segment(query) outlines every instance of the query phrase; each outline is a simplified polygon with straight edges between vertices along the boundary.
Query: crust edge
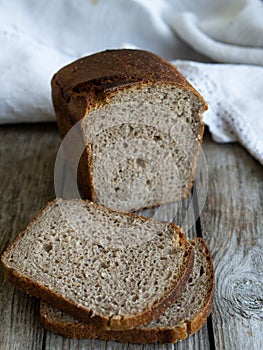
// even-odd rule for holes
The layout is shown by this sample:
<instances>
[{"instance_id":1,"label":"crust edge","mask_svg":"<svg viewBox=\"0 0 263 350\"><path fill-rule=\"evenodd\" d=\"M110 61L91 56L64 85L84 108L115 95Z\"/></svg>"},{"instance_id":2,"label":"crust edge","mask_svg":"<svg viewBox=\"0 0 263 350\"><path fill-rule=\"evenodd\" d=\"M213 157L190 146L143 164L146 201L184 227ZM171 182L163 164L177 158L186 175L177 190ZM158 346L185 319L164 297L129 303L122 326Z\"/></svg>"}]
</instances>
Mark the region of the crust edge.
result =
<instances>
[{"instance_id":1,"label":"crust edge","mask_svg":"<svg viewBox=\"0 0 263 350\"><path fill-rule=\"evenodd\" d=\"M25 235L32 225L34 225L43 212L45 210L54 204L59 203L60 199L56 199L53 201L48 203L37 215L30 223L25 230L21 232L15 240L6 250L1 257L1 261L5 274L5 279L28 294L41 299L47 303L55 306L67 313L83 322L96 325L106 330L126 330L131 329L139 325L145 324L158 317L171 305L182 292L186 284L192 269L194 260L194 255L192 247L187 243L185 235L179 227L173 224L169 226L177 231L176 235L178 234L182 245L187 245L186 250L188 249L188 263L186 267L180 271L180 275L174 288L164 295L162 299L150 309L148 309L141 313L130 316L107 318L101 315L93 315L92 310L79 306L70 300L51 290L41 283L18 272L9 266L8 262L5 261L5 257L9 254L15 244ZM127 216L138 217L138 215L136 215L125 213ZM106 208L103 209L111 213L113 210ZM140 217L144 220L152 220L142 217ZM99 206L93 202L92 205Z\"/></svg>"}]
</instances>

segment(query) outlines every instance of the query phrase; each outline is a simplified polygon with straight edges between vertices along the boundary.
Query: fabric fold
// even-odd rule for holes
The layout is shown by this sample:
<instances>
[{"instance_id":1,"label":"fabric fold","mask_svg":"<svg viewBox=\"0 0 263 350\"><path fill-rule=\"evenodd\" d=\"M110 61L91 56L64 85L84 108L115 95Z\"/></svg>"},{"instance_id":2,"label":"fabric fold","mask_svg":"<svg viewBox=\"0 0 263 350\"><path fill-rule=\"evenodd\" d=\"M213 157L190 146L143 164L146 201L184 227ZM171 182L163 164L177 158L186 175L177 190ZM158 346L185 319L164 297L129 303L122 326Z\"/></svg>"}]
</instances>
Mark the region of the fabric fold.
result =
<instances>
[{"instance_id":1,"label":"fabric fold","mask_svg":"<svg viewBox=\"0 0 263 350\"><path fill-rule=\"evenodd\" d=\"M192 13L187 12L175 16L173 20L170 24L180 38L195 50L207 56L215 61L228 63L262 65L263 65L263 48L249 47L233 44L218 41L212 38L199 28L197 17Z\"/></svg>"},{"instance_id":2,"label":"fabric fold","mask_svg":"<svg viewBox=\"0 0 263 350\"><path fill-rule=\"evenodd\" d=\"M1 46L0 67L0 124L28 122L51 121L55 120L51 99L50 81L54 73L60 68L76 59L97 51L116 48L138 48L154 52L166 59L174 62L182 72L205 97L209 105L209 110L205 115L205 122L209 127L214 140L221 142L239 141L254 156L263 164L262 132L263 108L261 95L263 90L263 1L257 0L183 0L129 0L124 4L123 0L101 1L42 0L34 1L22 0L18 2L0 0L0 42Z\"/></svg>"}]
</instances>

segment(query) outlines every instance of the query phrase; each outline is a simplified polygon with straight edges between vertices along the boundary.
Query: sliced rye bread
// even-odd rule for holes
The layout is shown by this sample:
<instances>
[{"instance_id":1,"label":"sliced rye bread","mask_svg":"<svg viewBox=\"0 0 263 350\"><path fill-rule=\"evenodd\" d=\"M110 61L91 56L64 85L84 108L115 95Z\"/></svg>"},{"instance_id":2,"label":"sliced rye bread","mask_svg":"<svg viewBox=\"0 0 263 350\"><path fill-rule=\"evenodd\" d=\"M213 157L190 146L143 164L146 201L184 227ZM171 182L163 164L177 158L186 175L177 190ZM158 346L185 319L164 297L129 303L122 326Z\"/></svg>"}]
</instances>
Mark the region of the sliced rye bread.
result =
<instances>
[{"instance_id":1,"label":"sliced rye bread","mask_svg":"<svg viewBox=\"0 0 263 350\"><path fill-rule=\"evenodd\" d=\"M208 108L203 98L177 70L174 66L152 53L146 51L122 49L124 50L110 50L94 54L76 61L63 68L55 74L52 80L52 98L60 134L64 137L72 127L81 121L81 137L86 147L79 164L78 181L84 197L114 209L131 212L147 207L152 207L162 204L177 201L190 193L195 173L197 157L202 139L204 126L201 114ZM70 141L69 160L75 154Z\"/></svg>"},{"instance_id":2,"label":"sliced rye bread","mask_svg":"<svg viewBox=\"0 0 263 350\"><path fill-rule=\"evenodd\" d=\"M137 327L133 330L121 331L107 331L82 323L68 315L49 305L41 301L40 308L40 315L43 326L47 329L70 338L94 338L104 340L114 340L123 342L142 343L152 343L156 342L167 343L174 343L180 340L187 338L188 334L192 334L198 331L204 324L211 311L214 289L214 272L212 260L208 249L204 241L200 237L189 241L195 250L195 255L194 266L185 289L181 295L171 307L161 316L147 325Z\"/></svg>"},{"instance_id":3,"label":"sliced rye bread","mask_svg":"<svg viewBox=\"0 0 263 350\"><path fill-rule=\"evenodd\" d=\"M67 313L81 321L109 330L121 330L130 329L142 324L146 324L161 315L181 294L187 282L193 266L194 255L193 250L181 229L175 225L155 221L134 215L117 212L99 206L89 201L57 199L46 206L6 251L1 258L7 280L30 295L35 296Z\"/></svg>"}]
</instances>

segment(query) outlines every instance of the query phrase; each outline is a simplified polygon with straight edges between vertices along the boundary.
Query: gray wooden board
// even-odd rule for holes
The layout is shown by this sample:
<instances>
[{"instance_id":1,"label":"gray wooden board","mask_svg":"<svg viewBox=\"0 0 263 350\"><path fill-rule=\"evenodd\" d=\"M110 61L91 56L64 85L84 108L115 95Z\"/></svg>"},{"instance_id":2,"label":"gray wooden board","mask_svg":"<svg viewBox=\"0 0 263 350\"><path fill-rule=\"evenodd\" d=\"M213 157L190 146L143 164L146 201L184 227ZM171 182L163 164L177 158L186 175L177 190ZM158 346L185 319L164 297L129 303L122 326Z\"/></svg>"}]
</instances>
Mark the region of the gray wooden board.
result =
<instances>
[{"instance_id":1,"label":"gray wooden board","mask_svg":"<svg viewBox=\"0 0 263 350\"><path fill-rule=\"evenodd\" d=\"M216 349L252 349L259 350L263 349L263 257L262 253L263 241L262 229L263 219L262 203L263 193L263 175L262 166L255 160L242 148L236 144L218 145L212 142L207 136L204 143L204 148L209 168L209 190L206 205L201 216L201 222L203 234L211 251L216 270L216 291L212 318Z\"/></svg>"},{"instance_id":2,"label":"gray wooden board","mask_svg":"<svg viewBox=\"0 0 263 350\"><path fill-rule=\"evenodd\" d=\"M60 141L55 126L49 124L33 126L29 124L21 126L6 126L0 128L0 191L1 195L0 240L0 253L8 246L29 221L46 202L54 198L53 183L53 170L56 154ZM38 314L38 302L34 299L17 290L4 280L3 272L1 267L0 274L0 350L27 349L42 349L44 332L40 325Z\"/></svg>"},{"instance_id":3,"label":"gray wooden board","mask_svg":"<svg viewBox=\"0 0 263 350\"><path fill-rule=\"evenodd\" d=\"M201 223L204 234L212 252L216 269L217 288L212 318L216 349L263 349L262 338L262 293L259 295L262 279L262 240L261 236L262 216L262 167L238 145L220 145L213 143L208 136L203 143L209 168L209 191L206 205L201 216ZM54 124L40 124L38 125L8 126L0 127L0 186L2 199L0 223L1 230L0 241L0 251L1 253L20 231L46 202L54 198L53 171L56 155L61 142ZM25 295L4 281L2 267L0 272L0 312L1 316L0 337L0 350L19 349L54 349L135 350L209 349L211 345L209 341L214 335L208 336L207 324L195 335L174 345L146 345L124 344L116 342L106 342L95 340L79 340L67 339L48 331L44 331L39 323L38 310L38 301ZM184 200L176 214L176 204L171 204L158 209L158 218L165 220L175 216L174 221L181 224L190 201ZM194 228L189 231L189 237L194 237L196 233ZM152 216L155 210L148 210L148 216ZM188 211L188 216L193 214Z\"/></svg>"}]
</instances>

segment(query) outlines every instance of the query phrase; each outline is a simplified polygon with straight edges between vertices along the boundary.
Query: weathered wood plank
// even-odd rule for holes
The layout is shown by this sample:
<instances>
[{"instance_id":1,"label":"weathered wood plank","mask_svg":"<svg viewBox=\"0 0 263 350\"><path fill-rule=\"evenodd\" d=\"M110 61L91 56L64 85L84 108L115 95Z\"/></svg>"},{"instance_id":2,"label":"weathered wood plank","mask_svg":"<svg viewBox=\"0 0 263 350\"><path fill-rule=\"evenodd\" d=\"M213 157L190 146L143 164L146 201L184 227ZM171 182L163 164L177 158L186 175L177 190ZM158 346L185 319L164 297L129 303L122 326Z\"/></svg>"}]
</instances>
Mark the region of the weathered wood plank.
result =
<instances>
[{"instance_id":1,"label":"weathered wood plank","mask_svg":"<svg viewBox=\"0 0 263 350\"><path fill-rule=\"evenodd\" d=\"M38 125L8 126L0 128L0 155L1 159L0 180L0 189L2 196L2 205L0 223L1 230L0 241L0 253L12 241L18 233L47 201L54 198L53 173L54 164L60 141L55 125L48 124ZM80 340L66 339L50 332L45 332L39 324L38 309L38 302L13 288L10 284L4 282L2 269L0 270L0 308L1 316L0 339L0 349L58 349L69 350L73 349L120 350L132 349L137 350L163 349L167 350L178 349L209 349L209 344L207 326L195 335L186 340L174 345L145 345L123 344L115 342L105 342L94 340ZM177 212L177 204L172 204L165 206L158 210L158 219L170 221L172 217L177 224L182 224L186 211L188 216L192 216L192 209L187 211L190 202L185 199ZM188 233L189 237L194 237L196 233L193 227ZM154 213L149 211L150 217Z\"/></svg>"},{"instance_id":2,"label":"weathered wood plank","mask_svg":"<svg viewBox=\"0 0 263 350\"><path fill-rule=\"evenodd\" d=\"M0 225L1 229L0 240L0 254L7 246L26 225L28 222L45 203L54 197L53 184L53 170L56 153L60 142L55 126L49 124L34 126L27 125L21 126L6 126L0 128L0 178L1 210ZM38 302L33 298L28 297L23 293L18 291L8 283L5 283L2 268L1 266L0 271L0 313L1 317L0 336L0 350L15 349L41 349L43 340L44 332L39 323L38 308Z\"/></svg>"},{"instance_id":3,"label":"weathered wood plank","mask_svg":"<svg viewBox=\"0 0 263 350\"><path fill-rule=\"evenodd\" d=\"M214 144L208 136L204 143L204 147L209 168L209 190L206 205L201 216L201 222L205 238L211 250L216 269L216 293L212 318L215 337L215 349L253 349L258 350L263 349L263 260L262 250L263 246L262 226L263 222L262 209L263 187L263 169L244 149L237 145L220 145Z\"/></svg>"}]
</instances>

